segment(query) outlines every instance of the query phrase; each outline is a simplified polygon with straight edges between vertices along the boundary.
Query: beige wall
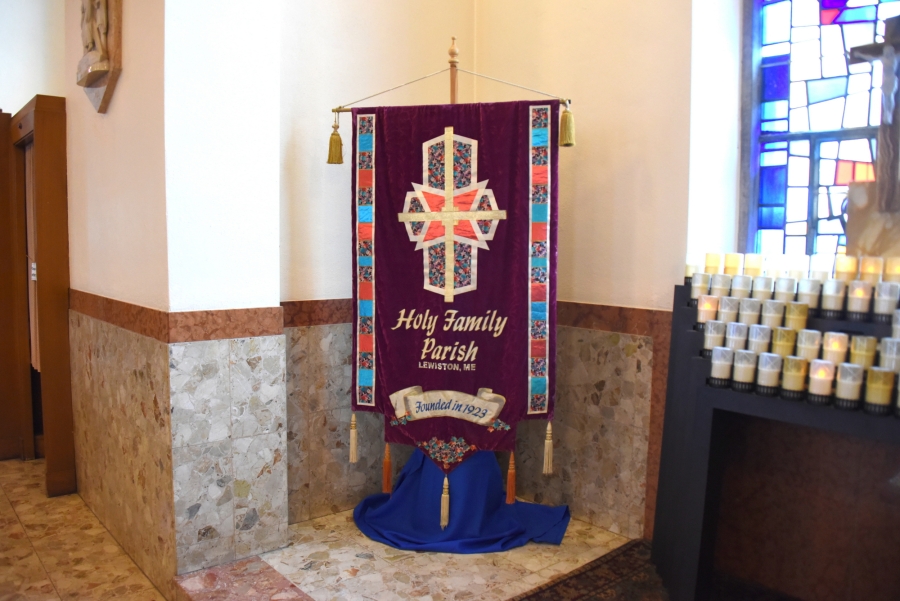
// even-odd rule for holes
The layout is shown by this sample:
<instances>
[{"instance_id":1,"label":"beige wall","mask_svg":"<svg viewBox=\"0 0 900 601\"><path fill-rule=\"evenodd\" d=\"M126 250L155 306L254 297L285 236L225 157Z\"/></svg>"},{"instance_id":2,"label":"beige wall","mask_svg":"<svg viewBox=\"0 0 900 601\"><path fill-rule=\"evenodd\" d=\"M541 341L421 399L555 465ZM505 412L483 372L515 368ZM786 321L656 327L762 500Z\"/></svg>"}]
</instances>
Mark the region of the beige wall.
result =
<instances>
[{"instance_id":1,"label":"beige wall","mask_svg":"<svg viewBox=\"0 0 900 601\"><path fill-rule=\"evenodd\" d=\"M14 114L36 94L65 96L65 80L63 68L64 42L64 0L0 0L0 108L5 112Z\"/></svg>"},{"instance_id":2,"label":"beige wall","mask_svg":"<svg viewBox=\"0 0 900 601\"><path fill-rule=\"evenodd\" d=\"M68 132L68 181L71 287L120 300L164 310L168 309L163 82L164 46L164 0L125 1L123 11L123 70L107 113L98 115L81 89L74 84L76 65L81 56L80 19L80 0L65 0L65 61Z\"/></svg>"}]
</instances>

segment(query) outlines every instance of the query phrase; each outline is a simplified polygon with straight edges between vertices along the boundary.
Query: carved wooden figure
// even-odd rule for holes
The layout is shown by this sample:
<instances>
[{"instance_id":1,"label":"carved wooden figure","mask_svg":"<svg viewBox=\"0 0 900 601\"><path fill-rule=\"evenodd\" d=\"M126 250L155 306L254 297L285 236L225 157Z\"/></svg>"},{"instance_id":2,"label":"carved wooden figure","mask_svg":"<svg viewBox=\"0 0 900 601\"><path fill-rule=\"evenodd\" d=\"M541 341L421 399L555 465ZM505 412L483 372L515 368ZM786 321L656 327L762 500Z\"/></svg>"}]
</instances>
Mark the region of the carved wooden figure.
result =
<instances>
[{"instance_id":1,"label":"carved wooden figure","mask_svg":"<svg viewBox=\"0 0 900 601\"><path fill-rule=\"evenodd\" d=\"M121 70L122 54L121 34L122 28L122 0L82 0L81 23L82 45L84 54L78 64L76 76L76 84L83 87L88 98L99 113L105 113L107 109Z\"/></svg>"}]
</instances>

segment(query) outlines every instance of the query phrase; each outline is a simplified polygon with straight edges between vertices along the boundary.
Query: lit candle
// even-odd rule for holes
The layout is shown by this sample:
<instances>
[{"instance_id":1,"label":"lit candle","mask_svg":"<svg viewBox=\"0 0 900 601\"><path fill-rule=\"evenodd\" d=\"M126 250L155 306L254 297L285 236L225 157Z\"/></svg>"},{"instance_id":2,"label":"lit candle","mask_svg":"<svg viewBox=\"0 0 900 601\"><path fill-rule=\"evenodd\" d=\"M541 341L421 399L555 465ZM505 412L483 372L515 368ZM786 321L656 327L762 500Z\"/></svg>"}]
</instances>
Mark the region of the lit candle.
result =
<instances>
[{"instance_id":1,"label":"lit candle","mask_svg":"<svg viewBox=\"0 0 900 601\"><path fill-rule=\"evenodd\" d=\"M808 273L810 268L810 255L789 255L788 262L788 277L789 277L795 280L800 280L808 277Z\"/></svg>"},{"instance_id":2,"label":"lit candle","mask_svg":"<svg viewBox=\"0 0 900 601\"><path fill-rule=\"evenodd\" d=\"M801 330L806 328L808 316L809 308L807 304L799 302L791 302L786 305L785 322L785 326L794 330Z\"/></svg>"},{"instance_id":3,"label":"lit candle","mask_svg":"<svg viewBox=\"0 0 900 601\"><path fill-rule=\"evenodd\" d=\"M724 270L725 274L733 275L739 275L743 273L744 254L738 253L730 253L725 255L724 266Z\"/></svg>"},{"instance_id":4,"label":"lit candle","mask_svg":"<svg viewBox=\"0 0 900 601\"><path fill-rule=\"evenodd\" d=\"M900 257L887 257L885 260L885 268L883 276L883 281L900 282Z\"/></svg>"},{"instance_id":5,"label":"lit candle","mask_svg":"<svg viewBox=\"0 0 900 601\"><path fill-rule=\"evenodd\" d=\"M782 301L774 300L763 301L761 317L761 323L773 328L780 327L783 323L786 304Z\"/></svg>"},{"instance_id":6,"label":"lit candle","mask_svg":"<svg viewBox=\"0 0 900 601\"><path fill-rule=\"evenodd\" d=\"M711 373L711 384L721 386L727 386L731 375L734 351L732 349L723 347L715 347L712 352Z\"/></svg>"},{"instance_id":7,"label":"lit candle","mask_svg":"<svg viewBox=\"0 0 900 601\"><path fill-rule=\"evenodd\" d=\"M812 311L819 307L819 298L823 284L818 279L804 279L799 281L797 296L798 301L807 304Z\"/></svg>"},{"instance_id":8,"label":"lit candle","mask_svg":"<svg viewBox=\"0 0 900 601\"><path fill-rule=\"evenodd\" d=\"M744 259L743 274L753 277L762 276L763 274L763 256L759 254L745 254Z\"/></svg>"},{"instance_id":9,"label":"lit candle","mask_svg":"<svg viewBox=\"0 0 900 601\"><path fill-rule=\"evenodd\" d=\"M696 273L692 276L691 293L691 298L695 300L700 298L700 296L708 294L710 287L711 275L704 273Z\"/></svg>"},{"instance_id":10,"label":"lit candle","mask_svg":"<svg viewBox=\"0 0 900 601\"><path fill-rule=\"evenodd\" d=\"M809 389L809 394L824 397L831 397L833 385L835 374L835 366L832 362L824 360L815 360L810 363L809 374L810 378Z\"/></svg>"},{"instance_id":11,"label":"lit candle","mask_svg":"<svg viewBox=\"0 0 900 601\"><path fill-rule=\"evenodd\" d=\"M708 274L717 274L722 273L722 255L719 253L707 253L705 259L705 267L704 272Z\"/></svg>"},{"instance_id":12,"label":"lit candle","mask_svg":"<svg viewBox=\"0 0 900 601\"><path fill-rule=\"evenodd\" d=\"M704 349L711 352L713 348L724 345L726 329L726 325L723 321L713 320L706 323L704 329Z\"/></svg>"},{"instance_id":13,"label":"lit candle","mask_svg":"<svg viewBox=\"0 0 900 601\"><path fill-rule=\"evenodd\" d=\"M749 325L748 342L747 349L758 354L768 352L770 346L772 334L772 329L767 326L757 325Z\"/></svg>"},{"instance_id":14,"label":"lit candle","mask_svg":"<svg viewBox=\"0 0 900 601\"><path fill-rule=\"evenodd\" d=\"M794 400L802 398L806 385L808 366L807 360L800 357L792 356L783 358L782 381L782 396Z\"/></svg>"},{"instance_id":15,"label":"lit candle","mask_svg":"<svg viewBox=\"0 0 900 601\"><path fill-rule=\"evenodd\" d=\"M849 409L857 406L860 399L863 379L864 369L860 366L848 363L843 363L838 367L837 378L837 384L835 394L836 398L835 405L841 408Z\"/></svg>"},{"instance_id":16,"label":"lit candle","mask_svg":"<svg viewBox=\"0 0 900 601\"><path fill-rule=\"evenodd\" d=\"M856 280L849 283L847 299L847 318L851 320L858 321L863 319L868 315L873 291L873 284L860 280Z\"/></svg>"},{"instance_id":17,"label":"lit candle","mask_svg":"<svg viewBox=\"0 0 900 601\"><path fill-rule=\"evenodd\" d=\"M791 329L782 327L778 327L773 329L772 338L772 352L783 357L792 356L796 342L797 332Z\"/></svg>"},{"instance_id":18,"label":"lit candle","mask_svg":"<svg viewBox=\"0 0 900 601\"><path fill-rule=\"evenodd\" d=\"M792 278L781 277L775 280L775 288L774 299L787 302L794 300L796 292L796 280Z\"/></svg>"},{"instance_id":19,"label":"lit candle","mask_svg":"<svg viewBox=\"0 0 900 601\"><path fill-rule=\"evenodd\" d=\"M832 279L826 281L823 285L822 291L821 308L823 313L823 317L830 318L838 318L843 310L844 299L846 294L846 282L836 279Z\"/></svg>"},{"instance_id":20,"label":"lit candle","mask_svg":"<svg viewBox=\"0 0 900 601\"><path fill-rule=\"evenodd\" d=\"M759 276L754 278L753 283L752 298L763 300L767 300L772 298L774 282L774 279L766 276Z\"/></svg>"},{"instance_id":21,"label":"lit candle","mask_svg":"<svg viewBox=\"0 0 900 601\"><path fill-rule=\"evenodd\" d=\"M712 296L704 295L699 297L698 302L698 314L697 323L704 324L708 321L715 320L718 307L718 297Z\"/></svg>"},{"instance_id":22,"label":"lit candle","mask_svg":"<svg viewBox=\"0 0 900 601\"><path fill-rule=\"evenodd\" d=\"M771 353L761 353L759 357L757 375L757 392L768 396L772 396L777 393L777 389L782 368L783 360L781 356Z\"/></svg>"},{"instance_id":23,"label":"lit candle","mask_svg":"<svg viewBox=\"0 0 900 601\"><path fill-rule=\"evenodd\" d=\"M878 342L877 338L868 336L853 336L850 347L850 359L849 363L859 365L865 368L873 367L875 361L875 356Z\"/></svg>"},{"instance_id":24,"label":"lit candle","mask_svg":"<svg viewBox=\"0 0 900 601\"><path fill-rule=\"evenodd\" d=\"M732 278L731 289L731 296L738 298L749 298L751 294L753 277L746 275L737 275Z\"/></svg>"},{"instance_id":25,"label":"lit candle","mask_svg":"<svg viewBox=\"0 0 900 601\"><path fill-rule=\"evenodd\" d=\"M900 297L900 283L892 282L881 282L876 285L875 290L874 312L876 321L886 323L890 320L897 308Z\"/></svg>"},{"instance_id":26,"label":"lit candle","mask_svg":"<svg viewBox=\"0 0 900 601\"><path fill-rule=\"evenodd\" d=\"M822 332L815 330L804 329L798 332L797 341L797 355L802 357L810 361L818 359L822 340Z\"/></svg>"},{"instance_id":27,"label":"lit candle","mask_svg":"<svg viewBox=\"0 0 900 601\"><path fill-rule=\"evenodd\" d=\"M884 268L884 259L880 257L873 257L867 256L861 258L860 265L860 275L859 279L870 283L874 285L880 282Z\"/></svg>"},{"instance_id":28,"label":"lit candle","mask_svg":"<svg viewBox=\"0 0 900 601\"><path fill-rule=\"evenodd\" d=\"M747 299L742 299L740 303L739 316L739 321L747 325L759 324L762 303L763 302L757 299L749 298Z\"/></svg>"},{"instance_id":29,"label":"lit candle","mask_svg":"<svg viewBox=\"0 0 900 601\"><path fill-rule=\"evenodd\" d=\"M892 400L892 395L895 377L895 373L890 370L878 367L873 367L868 370L868 374L866 382L866 388L865 407L868 412L879 414L885 414L890 412Z\"/></svg>"},{"instance_id":30,"label":"lit candle","mask_svg":"<svg viewBox=\"0 0 900 601\"><path fill-rule=\"evenodd\" d=\"M748 333L748 326L738 322L727 323L726 332L726 346L733 350L741 350L746 348Z\"/></svg>"},{"instance_id":31,"label":"lit candle","mask_svg":"<svg viewBox=\"0 0 900 601\"><path fill-rule=\"evenodd\" d=\"M737 321L738 317L741 299L733 297L725 296L719 299L718 320L727 323Z\"/></svg>"},{"instance_id":32,"label":"lit candle","mask_svg":"<svg viewBox=\"0 0 900 601\"><path fill-rule=\"evenodd\" d=\"M729 294L731 287L731 282L732 278L730 275L722 274L715 274L711 276L710 291L710 295L721 297L726 296Z\"/></svg>"},{"instance_id":33,"label":"lit candle","mask_svg":"<svg viewBox=\"0 0 900 601\"><path fill-rule=\"evenodd\" d=\"M858 269L858 259L854 256L842 255L838 254L835 259L835 278L847 282L849 282L857 279Z\"/></svg>"},{"instance_id":34,"label":"lit candle","mask_svg":"<svg viewBox=\"0 0 900 601\"><path fill-rule=\"evenodd\" d=\"M881 340L880 367L893 371L900 374L900 338L886 338Z\"/></svg>"},{"instance_id":35,"label":"lit candle","mask_svg":"<svg viewBox=\"0 0 900 601\"><path fill-rule=\"evenodd\" d=\"M810 262L810 273L809 278L816 279L823 283L827 280L832 278L835 261L835 254L820 253L812 256Z\"/></svg>"},{"instance_id":36,"label":"lit candle","mask_svg":"<svg viewBox=\"0 0 900 601\"><path fill-rule=\"evenodd\" d=\"M828 332L824 334L823 351L823 358L837 365L838 364L845 362L847 351L849 344L849 335L842 333Z\"/></svg>"},{"instance_id":37,"label":"lit candle","mask_svg":"<svg viewBox=\"0 0 900 601\"><path fill-rule=\"evenodd\" d=\"M734 355L733 364L733 380L732 387L736 390L747 392L752 390L755 377L757 358L757 354L748 350L737 350Z\"/></svg>"}]
</instances>

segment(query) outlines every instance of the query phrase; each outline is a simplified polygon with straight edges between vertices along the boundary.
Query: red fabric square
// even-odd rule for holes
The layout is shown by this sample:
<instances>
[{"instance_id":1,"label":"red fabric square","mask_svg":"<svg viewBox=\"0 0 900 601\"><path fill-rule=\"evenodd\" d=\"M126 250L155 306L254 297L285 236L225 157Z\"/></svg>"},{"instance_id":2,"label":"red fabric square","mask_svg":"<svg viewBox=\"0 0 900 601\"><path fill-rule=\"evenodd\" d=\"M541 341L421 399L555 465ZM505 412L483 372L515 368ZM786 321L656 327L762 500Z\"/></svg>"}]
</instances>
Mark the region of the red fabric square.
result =
<instances>
[{"instance_id":1,"label":"red fabric square","mask_svg":"<svg viewBox=\"0 0 900 601\"><path fill-rule=\"evenodd\" d=\"M531 283L531 298L532 302L545 302L547 299L547 284L543 284Z\"/></svg>"},{"instance_id":2,"label":"red fabric square","mask_svg":"<svg viewBox=\"0 0 900 601\"><path fill-rule=\"evenodd\" d=\"M373 176L374 170L358 170L358 187L361 188L372 187L373 183Z\"/></svg>"},{"instance_id":3,"label":"red fabric square","mask_svg":"<svg viewBox=\"0 0 900 601\"><path fill-rule=\"evenodd\" d=\"M532 223L532 241L538 242L541 241L547 241L547 223Z\"/></svg>"},{"instance_id":4,"label":"red fabric square","mask_svg":"<svg viewBox=\"0 0 900 601\"><path fill-rule=\"evenodd\" d=\"M373 289L373 282L358 282L358 300L374 300Z\"/></svg>"},{"instance_id":5,"label":"red fabric square","mask_svg":"<svg viewBox=\"0 0 900 601\"><path fill-rule=\"evenodd\" d=\"M547 341L545 340L532 340L530 344L531 344L531 356L535 358L546 358L547 352L547 347L546 349Z\"/></svg>"},{"instance_id":6,"label":"red fabric square","mask_svg":"<svg viewBox=\"0 0 900 601\"><path fill-rule=\"evenodd\" d=\"M532 166L532 184L548 184L548 166Z\"/></svg>"},{"instance_id":7,"label":"red fabric square","mask_svg":"<svg viewBox=\"0 0 900 601\"><path fill-rule=\"evenodd\" d=\"M357 228L358 226L358 241L371 241L373 238L373 224L369 223L358 223Z\"/></svg>"},{"instance_id":8,"label":"red fabric square","mask_svg":"<svg viewBox=\"0 0 900 601\"><path fill-rule=\"evenodd\" d=\"M374 349L374 335L369 334L367 335L359 335L358 340L358 352L372 352Z\"/></svg>"}]
</instances>

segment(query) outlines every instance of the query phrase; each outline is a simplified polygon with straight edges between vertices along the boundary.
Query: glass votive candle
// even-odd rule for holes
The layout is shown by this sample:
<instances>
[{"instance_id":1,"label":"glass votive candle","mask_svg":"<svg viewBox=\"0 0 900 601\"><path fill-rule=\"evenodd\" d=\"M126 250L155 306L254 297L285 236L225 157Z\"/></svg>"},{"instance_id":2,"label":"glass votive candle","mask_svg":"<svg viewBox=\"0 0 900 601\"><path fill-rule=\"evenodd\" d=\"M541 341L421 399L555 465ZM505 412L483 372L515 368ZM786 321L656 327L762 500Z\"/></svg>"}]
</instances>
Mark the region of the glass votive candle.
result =
<instances>
[{"instance_id":1,"label":"glass votive candle","mask_svg":"<svg viewBox=\"0 0 900 601\"><path fill-rule=\"evenodd\" d=\"M835 258L835 278L847 282L849 282L857 279L858 269L858 257L839 254Z\"/></svg>"},{"instance_id":2,"label":"glass votive candle","mask_svg":"<svg viewBox=\"0 0 900 601\"><path fill-rule=\"evenodd\" d=\"M900 257L886 257L883 276L883 281L896 282L900 282Z\"/></svg>"},{"instance_id":3,"label":"glass votive candle","mask_svg":"<svg viewBox=\"0 0 900 601\"><path fill-rule=\"evenodd\" d=\"M796 279L781 277L775 280L775 286L774 299L785 302L789 302L794 300L796 293Z\"/></svg>"},{"instance_id":4,"label":"glass votive candle","mask_svg":"<svg viewBox=\"0 0 900 601\"><path fill-rule=\"evenodd\" d=\"M691 285L694 273L700 271L696 265L686 264L685 268L684 279L685 285Z\"/></svg>"},{"instance_id":5,"label":"glass votive candle","mask_svg":"<svg viewBox=\"0 0 900 601\"><path fill-rule=\"evenodd\" d=\"M880 257L863 256L860 261L860 270L859 279L874 285L881 281L884 268L884 259Z\"/></svg>"},{"instance_id":6,"label":"glass votive candle","mask_svg":"<svg viewBox=\"0 0 900 601\"><path fill-rule=\"evenodd\" d=\"M731 296L738 298L749 298L751 294L753 278L747 275L737 275L732 278L731 289Z\"/></svg>"},{"instance_id":7,"label":"glass votive candle","mask_svg":"<svg viewBox=\"0 0 900 601\"><path fill-rule=\"evenodd\" d=\"M737 298L728 296L724 296L719 299L718 320L727 323L738 321L738 317L741 300Z\"/></svg>"},{"instance_id":8,"label":"glass votive candle","mask_svg":"<svg viewBox=\"0 0 900 601\"><path fill-rule=\"evenodd\" d=\"M739 321L747 325L751 325L758 324L759 322L761 311L762 303L763 302L757 299L750 298L746 299L742 299L740 303L739 316Z\"/></svg>"},{"instance_id":9,"label":"glass votive candle","mask_svg":"<svg viewBox=\"0 0 900 601\"><path fill-rule=\"evenodd\" d=\"M868 316L873 290L873 284L860 280L856 280L849 283L847 298L847 319L853 321L864 321Z\"/></svg>"},{"instance_id":10,"label":"glass votive candle","mask_svg":"<svg viewBox=\"0 0 900 601\"><path fill-rule=\"evenodd\" d=\"M729 294L731 287L731 281L732 277L730 275L722 274L714 274L711 276L710 289L710 294L714 296L723 297Z\"/></svg>"},{"instance_id":11,"label":"glass votive candle","mask_svg":"<svg viewBox=\"0 0 900 601\"><path fill-rule=\"evenodd\" d=\"M816 310L819 306L819 298L822 288L822 283L817 279L803 279L798 282L797 300L808 305L811 310Z\"/></svg>"},{"instance_id":12,"label":"glass votive candle","mask_svg":"<svg viewBox=\"0 0 900 601\"><path fill-rule=\"evenodd\" d=\"M772 337L772 352L781 356L786 357L794 354L794 348L796 344L797 331L792 329L781 327L773 328Z\"/></svg>"},{"instance_id":13,"label":"glass votive candle","mask_svg":"<svg viewBox=\"0 0 900 601\"><path fill-rule=\"evenodd\" d=\"M732 389L742 392L750 392L754 389L754 385L757 359L757 354L749 350L735 350L733 361Z\"/></svg>"},{"instance_id":14,"label":"glass votive candle","mask_svg":"<svg viewBox=\"0 0 900 601\"><path fill-rule=\"evenodd\" d=\"M822 332L815 330L804 329L798 332L797 339L797 356L801 356L809 361L812 361L819 358L819 354L822 342Z\"/></svg>"},{"instance_id":15,"label":"glass votive candle","mask_svg":"<svg viewBox=\"0 0 900 601\"><path fill-rule=\"evenodd\" d=\"M808 368L809 364L807 360L796 356L788 356L783 359L781 394L782 397L789 400L802 400L805 391Z\"/></svg>"},{"instance_id":16,"label":"glass votive candle","mask_svg":"<svg viewBox=\"0 0 900 601\"><path fill-rule=\"evenodd\" d=\"M786 306L784 325L787 327L798 331L806 328L809 310L809 306L801 302L790 302Z\"/></svg>"},{"instance_id":17,"label":"glass votive candle","mask_svg":"<svg viewBox=\"0 0 900 601\"><path fill-rule=\"evenodd\" d=\"M810 279L816 279L823 283L832 278L832 274L834 270L835 259L835 255L830 253L819 253L811 256L810 261L809 275Z\"/></svg>"},{"instance_id":18,"label":"glass votive candle","mask_svg":"<svg viewBox=\"0 0 900 601\"><path fill-rule=\"evenodd\" d=\"M843 363L838 366L837 375L837 379L834 405L841 409L853 410L858 408L861 403L861 390L865 371L861 366L849 363Z\"/></svg>"},{"instance_id":19,"label":"glass votive candle","mask_svg":"<svg viewBox=\"0 0 900 601\"><path fill-rule=\"evenodd\" d=\"M758 354L768 352L770 347L772 335L772 329L767 326L757 325L749 325L747 349Z\"/></svg>"},{"instance_id":20,"label":"glass votive candle","mask_svg":"<svg viewBox=\"0 0 900 601\"><path fill-rule=\"evenodd\" d=\"M699 297L698 302L698 315L697 320L698 324L704 324L708 321L715 320L718 308L718 297L705 295Z\"/></svg>"},{"instance_id":21,"label":"glass votive candle","mask_svg":"<svg viewBox=\"0 0 900 601\"><path fill-rule=\"evenodd\" d=\"M853 336L851 340L850 349L850 359L849 363L859 365L866 369L870 367L874 366L876 353L878 344L877 338L868 336Z\"/></svg>"},{"instance_id":22,"label":"glass votive candle","mask_svg":"<svg viewBox=\"0 0 900 601\"><path fill-rule=\"evenodd\" d=\"M783 254L773 254L765 256L765 275L769 277L776 278L786 276L787 270L787 256Z\"/></svg>"},{"instance_id":23,"label":"glass votive candle","mask_svg":"<svg viewBox=\"0 0 900 601\"><path fill-rule=\"evenodd\" d=\"M823 358L837 365L845 362L846 357L849 344L849 335L842 333L828 332L824 334L823 345Z\"/></svg>"},{"instance_id":24,"label":"glass votive candle","mask_svg":"<svg viewBox=\"0 0 900 601\"><path fill-rule=\"evenodd\" d=\"M883 368L888 369L896 373L900 373L900 338L885 338L881 340L880 358L879 365Z\"/></svg>"},{"instance_id":25,"label":"glass votive candle","mask_svg":"<svg viewBox=\"0 0 900 601\"><path fill-rule=\"evenodd\" d=\"M753 283L752 298L760 300L766 300L771 299L773 294L774 280L773 278L765 276L759 276L754 278Z\"/></svg>"},{"instance_id":26,"label":"glass votive candle","mask_svg":"<svg viewBox=\"0 0 900 601\"><path fill-rule=\"evenodd\" d=\"M874 316L874 321L881 323L887 323L892 320L893 315L900 301L900 283L892 282L882 282L875 285Z\"/></svg>"},{"instance_id":27,"label":"glass votive candle","mask_svg":"<svg viewBox=\"0 0 900 601\"><path fill-rule=\"evenodd\" d=\"M865 403L864 408L866 412L878 415L885 415L891 412L892 399L895 376L894 372L885 368L873 367L867 371Z\"/></svg>"},{"instance_id":28,"label":"glass votive candle","mask_svg":"<svg viewBox=\"0 0 900 601\"><path fill-rule=\"evenodd\" d=\"M810 264L810 255L789 255L787 264L788 272L788 277L796 280L800 280L808 277L808 275Z\"/></svg>"},{"instance_id":29,"label":"glass votive candle","mask_svg":"<svg viewBox=\"0 0 900 601\"><path fill-rule=\"evenodd\" d=\"M704 273L694 273L692 277L691 288L691 298L696 301L700 296L709 294L711 275Z\"/></svg>"},{"instance_id":30,"label":"glass votive candle","mask_svg":"<svg viewBox=\"0 0 900 601\"><path fill-rule=\"evenodd\" d=\"M704 346L702 356L709 358L711 355L712 349L718 346L724 346L725 342L726 327L726 323L716 320L706 322L704 329Z\"/></svg>"},{"instance_id":31,"label":"glass votive candle","mask_svg":"<svg viewBox=\"0 0 900 601\"><path fill-rule=\"evenodd\" d=\"M780 377L782 369L783 360L781 356L773 353L761 353L759 356L757 374L757 385L756 390L758 394L765 396L775 396L778 392Z\"/></svg>"},{"instance_id":32,"label":"glass votive candle","mask_svg":"<svg viewBox=\"0 0 900 601\"><path fill-rule=\"evenodd\" d=\"M830 404L836 369L832 362L824 360L815 360L810 363L809 372L809 387L807 401L813 404L825 405Z\"/></svg>"},{"instance_id":33,"label":"glass votive candle","mask_svg":"<svg viewBox=\"0 0 900 601\"><path fill-rule=\"evenodd\" d=\"M762 276L763 274L763 256L759 254L745 254L744 257L743 274L753 277Z\"/></svg>"},{"instance_id":34,"label":"glass votive candle","mask_svg":"<svg viewBox=\"0 0 900 601\"><path fill-rule=\"evenodd\" d=\"M733 361L734 352L732 349L723 347L715 347L712 352L711 372L709 382L712 387L725 388L729 386Z\"/></svg>"},{"instance_id":35,"label":"glass votive candle","mask_svg":"<svg viewBox=\"0 0 900 601\"><path fill-rule=\"evenodd\" d=\"M782 301L774 300L763 301L761 315L761 324L774 328L782 326L784 318L786 304Z\"/></svg>"},{"instance_id":36,"label":"glass votive candle","mask_svg":"<svg viewBox=\"0 0 900 601\"><path fill-rule=\"evenodd\" d=\"M705 265L704 272L708 274L717 274L722 273L722 255L719 253L707 253L705 257Z\"/></svg>"},{"instance_id":37,"label":"glass votive candle","mask_svg":"<svg viewBox=\"0 0 900 601\"><path fill-rule=\"evenodd\" d=\"M846 282L836 279L830 279L823 284L821 302L821 315L826 318L831 319L839 319L843 310L844 299L846 294Z\"/></svg>"},{"instance_id":38,"label":"glass votive candle","mask_svg":"<svg viewBox=\"0 0 900 601\"><path fill-rule=\"evenodd\" d=\"M724 260L724 273L733 276L742 274L743 270L744 255L740 253L726 253Z\"/></svg>"},{"instance_id":39,"label":"glass votive candle","mask_svg":"<svg viewBox=\"0 0 900 601\"><path fill-rule=\"evenodd\" d=\"M738 322L727 323L726 332L726 342L725 346L733 350L742 350L746 348L748 333L748 326Z\"/></svg>"}]
</instances>

